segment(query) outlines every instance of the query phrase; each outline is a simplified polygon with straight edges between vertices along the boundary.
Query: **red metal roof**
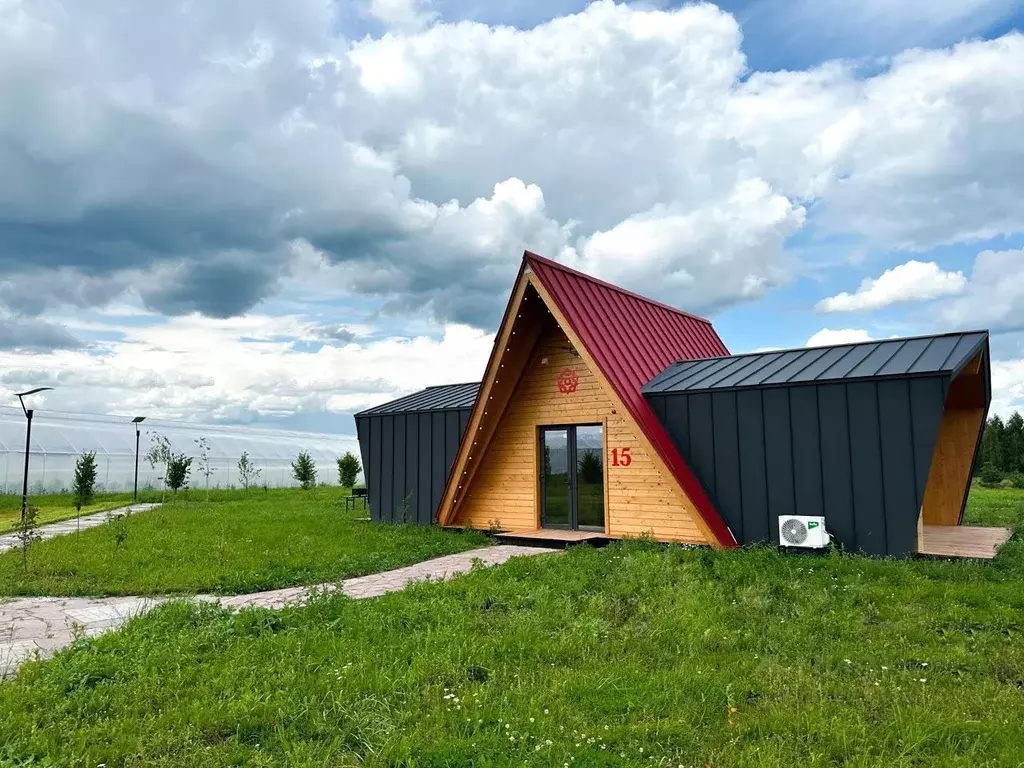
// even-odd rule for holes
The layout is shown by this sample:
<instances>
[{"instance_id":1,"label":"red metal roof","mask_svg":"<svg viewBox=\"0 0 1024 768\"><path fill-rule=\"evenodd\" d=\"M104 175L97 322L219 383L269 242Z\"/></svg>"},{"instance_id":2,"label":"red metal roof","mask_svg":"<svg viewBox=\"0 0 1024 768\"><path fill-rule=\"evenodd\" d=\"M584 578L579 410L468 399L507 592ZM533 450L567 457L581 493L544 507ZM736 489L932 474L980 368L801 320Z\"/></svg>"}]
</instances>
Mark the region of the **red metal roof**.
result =
<instances>
[{"instance_id":1,"label":"red metal roof","mask_svg":"<svg viewBox=\"0 0 1024 768\"><path fill-rule=\"evenodd\" d=\"M709 321L637 295L527 251L523 259L544 287L658 454L667 465L720 543L725 546L734 546L736 541L698 480L678 451L641 391L644 385L673 362L722 356L730 354Z\"/></svg>"}]
</instances>

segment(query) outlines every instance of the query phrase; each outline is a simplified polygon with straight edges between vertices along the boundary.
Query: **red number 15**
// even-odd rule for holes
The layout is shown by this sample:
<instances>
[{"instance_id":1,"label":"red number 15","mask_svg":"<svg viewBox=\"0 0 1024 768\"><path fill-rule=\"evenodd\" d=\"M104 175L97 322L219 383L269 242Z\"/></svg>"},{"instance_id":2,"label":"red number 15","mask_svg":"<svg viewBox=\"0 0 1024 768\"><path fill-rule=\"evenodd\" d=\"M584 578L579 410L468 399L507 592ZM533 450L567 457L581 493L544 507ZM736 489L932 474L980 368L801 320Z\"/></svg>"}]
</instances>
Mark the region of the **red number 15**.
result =
<instances>
[{"instance_id":1,"label":"red number 15","mask_svg":"<svg viewBox=\"0 0 1024 768\"><path fill-rule=\"evenodd\" d=\"M625 467L630 465L632 462L632 458L630 454L630 447L624 447L624 448L612 450L612 465Z\"/></svg>"}]
</instances>

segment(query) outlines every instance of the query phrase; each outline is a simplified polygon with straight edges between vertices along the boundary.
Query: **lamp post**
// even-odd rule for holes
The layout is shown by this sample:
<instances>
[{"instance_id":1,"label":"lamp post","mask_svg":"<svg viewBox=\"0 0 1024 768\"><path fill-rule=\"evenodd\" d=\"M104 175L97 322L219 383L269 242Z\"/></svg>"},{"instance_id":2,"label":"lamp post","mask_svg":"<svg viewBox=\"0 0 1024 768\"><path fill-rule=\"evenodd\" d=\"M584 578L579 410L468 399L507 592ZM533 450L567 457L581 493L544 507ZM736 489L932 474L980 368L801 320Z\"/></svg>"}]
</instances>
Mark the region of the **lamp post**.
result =
<instances>
[{"instance_id":1,"label":"lamp post","mask_svg":"<svg viewBox=\"0 0 1024 768\"><path fill-rule=\"evenodd\" d=\"M24 469L22 503L21 508L21 519L25 521L27 513L28 481L29 473L30 446L32 422L34 411L33 409L26 409L23 398L44 391L49 391L53 389L52 387L40 387L21 393L15 393L27 418L27 426L25 456Z\"/></svg>"},{"instance_id":2,"label":"lamp post","mask_svg":"<svg viewBox=\"0 0 1024 768\"><path fill-rule=\"evenodd\" d=\"M138 416L132 419L132 422L135 426L136 435L135 458L134 490L133 493L133 502L137 502L138 478L139 457L140 435L140 423L144 421L147 417Z\"/></svg>"}]
</instances>

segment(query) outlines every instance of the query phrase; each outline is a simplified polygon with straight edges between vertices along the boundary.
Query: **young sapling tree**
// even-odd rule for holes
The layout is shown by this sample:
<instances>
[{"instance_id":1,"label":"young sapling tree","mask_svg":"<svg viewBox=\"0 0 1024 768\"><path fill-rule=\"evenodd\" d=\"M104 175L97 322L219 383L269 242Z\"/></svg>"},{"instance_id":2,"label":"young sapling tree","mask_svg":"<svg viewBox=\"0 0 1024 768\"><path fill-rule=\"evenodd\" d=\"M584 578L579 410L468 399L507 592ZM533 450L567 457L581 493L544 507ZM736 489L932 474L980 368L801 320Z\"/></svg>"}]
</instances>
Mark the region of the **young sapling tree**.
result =
<instances>
[{"instance_id":1,"label":"young sapling tree","mask_svg":"<svg viewBox=\"0 0 1024 768\"><path fill-rule=\"evenodd\" d=\"M145 459L152 469L163 468L162 477L161 502L165 501L165 493L167 486L168 466L173 454L170 443L166 437L151 431L147 433L150 440L150 447L146 454Z\"/></svg>"},{"instance_id":2,"label":"young sapling tree","mask_svg":"<svg viewBox=\"0 0 1024 768\"><path fill-rule=\"evenodd\" d=\"M352 452L346 452L343 456L337 459L339 483L342 487L352 488L355 484L358 474L361 470L361 465L358 458Z\"/></svg>"},{"instance_id":3,"label":"young sapling tree","mask_svg":"<svg viewBox=\"0 0 1024 768\"><path fill-rule=\"evenodd\" d=\"M175 494L183 487L187 485L193 459L182 452L181 454L173 454L167 464L166 477L166 484Z\"/></svg>"},{"instance_id":4,"label":"young sapling tree","mask_svg":"<svg viewBox=\"0 0 1024 768\"><path fill-rule=\"evenodd\" d=\"M293 475L294 479L299 482L302 488L307 490L311 488L315 487L317 471L315 463L310 454L306 451L302 451L298 455L295 462L292 463Z\"/></svg>"},{"instance_id":5,"label":"young sapling tree","mask_svg":"<svg viewBox=\"0 0 1024 768\"><path fill-rule=\"evenodd\" d=\"M238 461L237 468L240 480L245 490L248 490L251 483L257 482L262 470L254 465L250 459L247 452L243 452Z\"/></svg>"},{"instance_id":6,"label":"young sapling tree","mask_svg":"<svg viewBox=\"0 0 1024 768\"><path fill-rule=\"evenodd\" d=\"M217 470L211 466L210 457L210 446L207 438L202 437L194 440L198 452L197 463L199 471L205 478L205 489L206 501L209 501L209 492L210 476Z\"/></svg>"},{"instance_id":7,"label":"young sapling tree","mask_svg":"<svg viewBox=\"0 0 1024 768\"><path fill-rule=\"evenodd\" d=\"M92 503L94 496L94 490L97 474L96 456L95 452L86 452L79 456L76 462L72 490L76 511L76 530L80 535L80 520L82 507Z\"/></svg>"}]
</instances>

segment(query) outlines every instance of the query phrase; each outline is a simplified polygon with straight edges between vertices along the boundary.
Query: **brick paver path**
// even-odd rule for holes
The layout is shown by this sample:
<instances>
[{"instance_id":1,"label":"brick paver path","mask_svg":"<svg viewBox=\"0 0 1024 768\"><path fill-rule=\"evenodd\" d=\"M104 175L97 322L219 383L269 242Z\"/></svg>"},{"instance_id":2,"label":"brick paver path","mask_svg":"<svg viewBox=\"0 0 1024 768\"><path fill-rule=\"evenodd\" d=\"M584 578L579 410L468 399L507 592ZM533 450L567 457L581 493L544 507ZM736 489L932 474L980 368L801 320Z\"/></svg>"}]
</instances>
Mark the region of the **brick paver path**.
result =
<instances>
[{"instance_id":1,"label":"brick paver path","mask_svg":"<svg viewBox=\"0 0 1024 768\"><path fill-rule=\"evenodd\" d=\"M164 602L167 598L153 597L65 598L44 597L40 598L0 598L0 677L12 674L22 662L38 654L43 658L71 643L76 631L85 636L93 636L114 628ZM344 580L339 584L324 584L311 587L296 587L238 596L197 595L194 599L214 602L231 609L256 606L274 609L304 601L313 590L330 592L340 589L348 596L355 599L371 598L403 589L412 582L444 579L470 570L476 560L487 566L504 563L512 557L559 553L561 551L527 546L499 545L442 557L386 572Z\"/></svg>"},{"instance_id":2,"label":"brick paver path","mask_svg":"<svg viewBox=\"0 0 1024 768\"><path fill-rule=\"evenodd\" d=\"M104 524L109 515L130 512L138 512L147 511L160 505L158 504L136 504L109 511L96 513L82 517L80 521L80 528L84 530ZM61 535L73 533L78 529L78 521L72 519L50 524L40 525L36 530L42 539L49 539ZM12 534L0 535L0 552L20 546L17 538Z\"/></svg>"}]
</instances>

